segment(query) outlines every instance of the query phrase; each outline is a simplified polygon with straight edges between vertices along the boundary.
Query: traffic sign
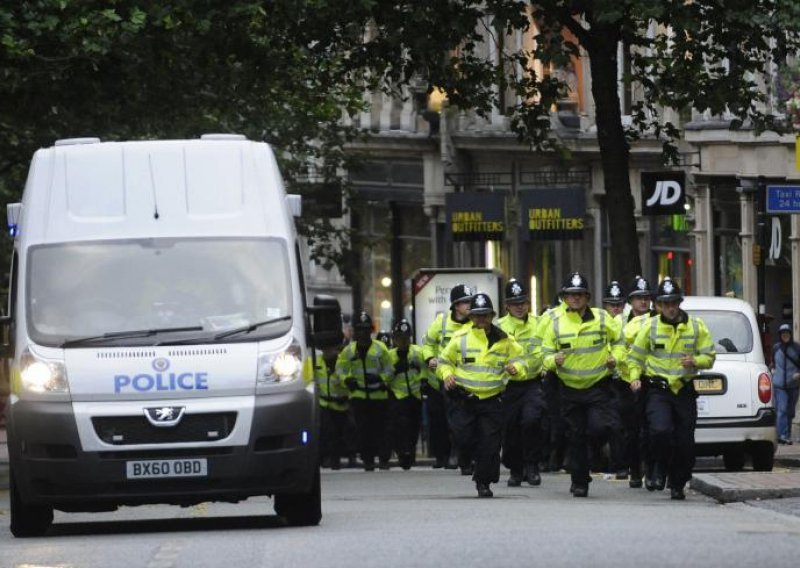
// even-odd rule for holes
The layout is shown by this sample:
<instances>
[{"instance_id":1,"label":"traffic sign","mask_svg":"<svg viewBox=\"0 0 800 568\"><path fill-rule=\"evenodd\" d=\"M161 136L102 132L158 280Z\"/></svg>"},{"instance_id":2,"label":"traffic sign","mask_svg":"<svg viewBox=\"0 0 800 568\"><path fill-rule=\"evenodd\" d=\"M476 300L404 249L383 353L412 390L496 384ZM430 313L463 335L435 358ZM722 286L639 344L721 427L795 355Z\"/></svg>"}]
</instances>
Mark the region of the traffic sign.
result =
<instances>
[{"instance_id":1,"label":"traffic sign","mask_svg":"<svg viewBox=\"0 0 800 568\"><path fill-rule=\"evenodd\" d=\"M800 213L800 186L780 185L767 185L767 213L786 214Z\"/></svg>"}]
</instances>

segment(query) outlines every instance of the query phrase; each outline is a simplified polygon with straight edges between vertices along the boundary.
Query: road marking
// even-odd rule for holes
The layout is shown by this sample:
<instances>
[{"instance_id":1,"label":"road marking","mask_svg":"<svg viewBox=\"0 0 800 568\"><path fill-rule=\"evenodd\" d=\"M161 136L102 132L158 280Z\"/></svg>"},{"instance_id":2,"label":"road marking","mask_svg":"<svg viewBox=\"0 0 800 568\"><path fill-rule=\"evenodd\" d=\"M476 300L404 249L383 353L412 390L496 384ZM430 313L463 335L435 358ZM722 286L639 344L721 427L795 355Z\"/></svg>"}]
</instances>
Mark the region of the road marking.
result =
<instances>
[{"instance_id":1,"label":"road marking","mask_svg":"<svg viewBox=\"0 0 800 568\"><path fill-rule=\"evenodd\" d=\"M184 546L184 543L175 541L162 544L156 551L146 565L146 568L174 568L176 560L177 560Z\"/></svg>"}]
</instances>

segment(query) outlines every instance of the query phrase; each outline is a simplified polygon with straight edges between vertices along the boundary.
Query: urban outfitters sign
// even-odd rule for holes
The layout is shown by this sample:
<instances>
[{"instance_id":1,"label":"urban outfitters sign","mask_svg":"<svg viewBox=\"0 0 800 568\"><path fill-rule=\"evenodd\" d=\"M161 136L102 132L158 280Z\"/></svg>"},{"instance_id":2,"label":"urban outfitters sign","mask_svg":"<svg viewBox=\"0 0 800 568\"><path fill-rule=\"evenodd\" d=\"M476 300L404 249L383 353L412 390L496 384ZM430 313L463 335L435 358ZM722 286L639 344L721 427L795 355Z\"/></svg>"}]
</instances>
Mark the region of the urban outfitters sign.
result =
<instances>
[{"instance_id":1,"label":"urban outfitters sign","mask_svg":"<svg viewBox=\"0 0 800 568\"><path fill-rule=\"evenodd\" d=\"M453 241L472 241L503 240L505 232L505 202L504 195L496 193L485 193L464 192L446 194L446 217L448 229Z\"/></svg>"},{"instance_id":2,"label":"urban outfitters sign","mask_svg":"<svg viewBox=\"0 0 800 568\"><path fill-rule=\"evenodd\" d=\"M565 188L561 189L520 190L520 200L524 226L528 230L523 232L529 240L569 240L582 239L585 223L584 218L586 209L585 200L585 193L583 188Z\"/></svg>"}]
</instances>

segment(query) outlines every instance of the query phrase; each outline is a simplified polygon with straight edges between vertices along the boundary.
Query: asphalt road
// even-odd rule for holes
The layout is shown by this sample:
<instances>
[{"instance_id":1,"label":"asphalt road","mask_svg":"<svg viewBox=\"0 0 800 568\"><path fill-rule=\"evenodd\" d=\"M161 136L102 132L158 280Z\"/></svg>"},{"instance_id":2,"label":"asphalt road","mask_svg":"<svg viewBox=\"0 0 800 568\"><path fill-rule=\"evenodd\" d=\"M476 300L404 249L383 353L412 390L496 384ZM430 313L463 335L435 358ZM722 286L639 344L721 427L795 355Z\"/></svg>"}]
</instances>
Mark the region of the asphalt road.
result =
<instances>
[{"instance_id":1,"label":"asphalt road","mask_svg":"<svg viewBox=\"0 0 800 568\"><path fill-rule=\"evenodd\" d=\"M476 499L472 482L452 471L420 468L407 472L397 471L367 473L355 469L323 473L323 523L318 527L297 529L285 527L273 514L270 499L253 499L240 504L205 504L186 509L164 506L125 508L110 514L58 514L49 535L34 539L14 539L8 530L8 493L0 491L0 567L137 567L158 568L220 566L232 567L415 566L481 567L508 566L616 566L784 566L794 562L800 549L800 521L797 504L783 508L735 504L725 505L690 491L686 502L671 502L669 494L630 489L626 483L595 477L587 499L575 499L568 493L569 479L566 474L544 474L542 487L507 488L504 483L496 485L494 499Z\"/></svg>"}]
</instances>

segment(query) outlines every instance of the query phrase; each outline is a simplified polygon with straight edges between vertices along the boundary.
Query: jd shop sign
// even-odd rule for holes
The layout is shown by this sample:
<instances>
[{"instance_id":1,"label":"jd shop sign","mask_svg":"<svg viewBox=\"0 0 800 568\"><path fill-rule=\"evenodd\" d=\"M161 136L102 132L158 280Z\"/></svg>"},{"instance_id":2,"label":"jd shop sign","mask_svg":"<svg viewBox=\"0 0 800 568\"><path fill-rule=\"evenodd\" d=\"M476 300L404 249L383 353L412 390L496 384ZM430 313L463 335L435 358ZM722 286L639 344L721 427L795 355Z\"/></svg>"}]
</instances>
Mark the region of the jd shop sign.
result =
<instances>
[{"instance_id":1,"label":"jd shop sign","mask_svg":"<svg viewBox=\"0 0 800 568\"><path fill-rule=\"evenodd\" d=\"M504 195L497 193L487 193L462 192L446 194L446 218L448 230L453 241L472 241L503 240L505 232L505 204Z\"/></svg>"},{"instance_id":2,"label":"jd shop sign","mask_svg":"<svg viewBox=\"0 0 800 568\"><path fill-rule=\"evenodd\" d=\"M685 214L686 192L686 186L685 173L676 171L665 171L661 172L643 172L641 176L642 198L642 215L662 215Z\"/></svg>"},{"instance_id":3,"label":"jd shop sign","mask_svg":"<svg viewBox=\"0 0 800 568\"><path fill-rule=\"evenodd\" d=\"M530 240L569 240L582 239L585 223L584 218L586 209L584 188L564 188L562 189L540 189L520 191L520 202L522 210L523 234Z\"/></svg>"}]
</instances>

